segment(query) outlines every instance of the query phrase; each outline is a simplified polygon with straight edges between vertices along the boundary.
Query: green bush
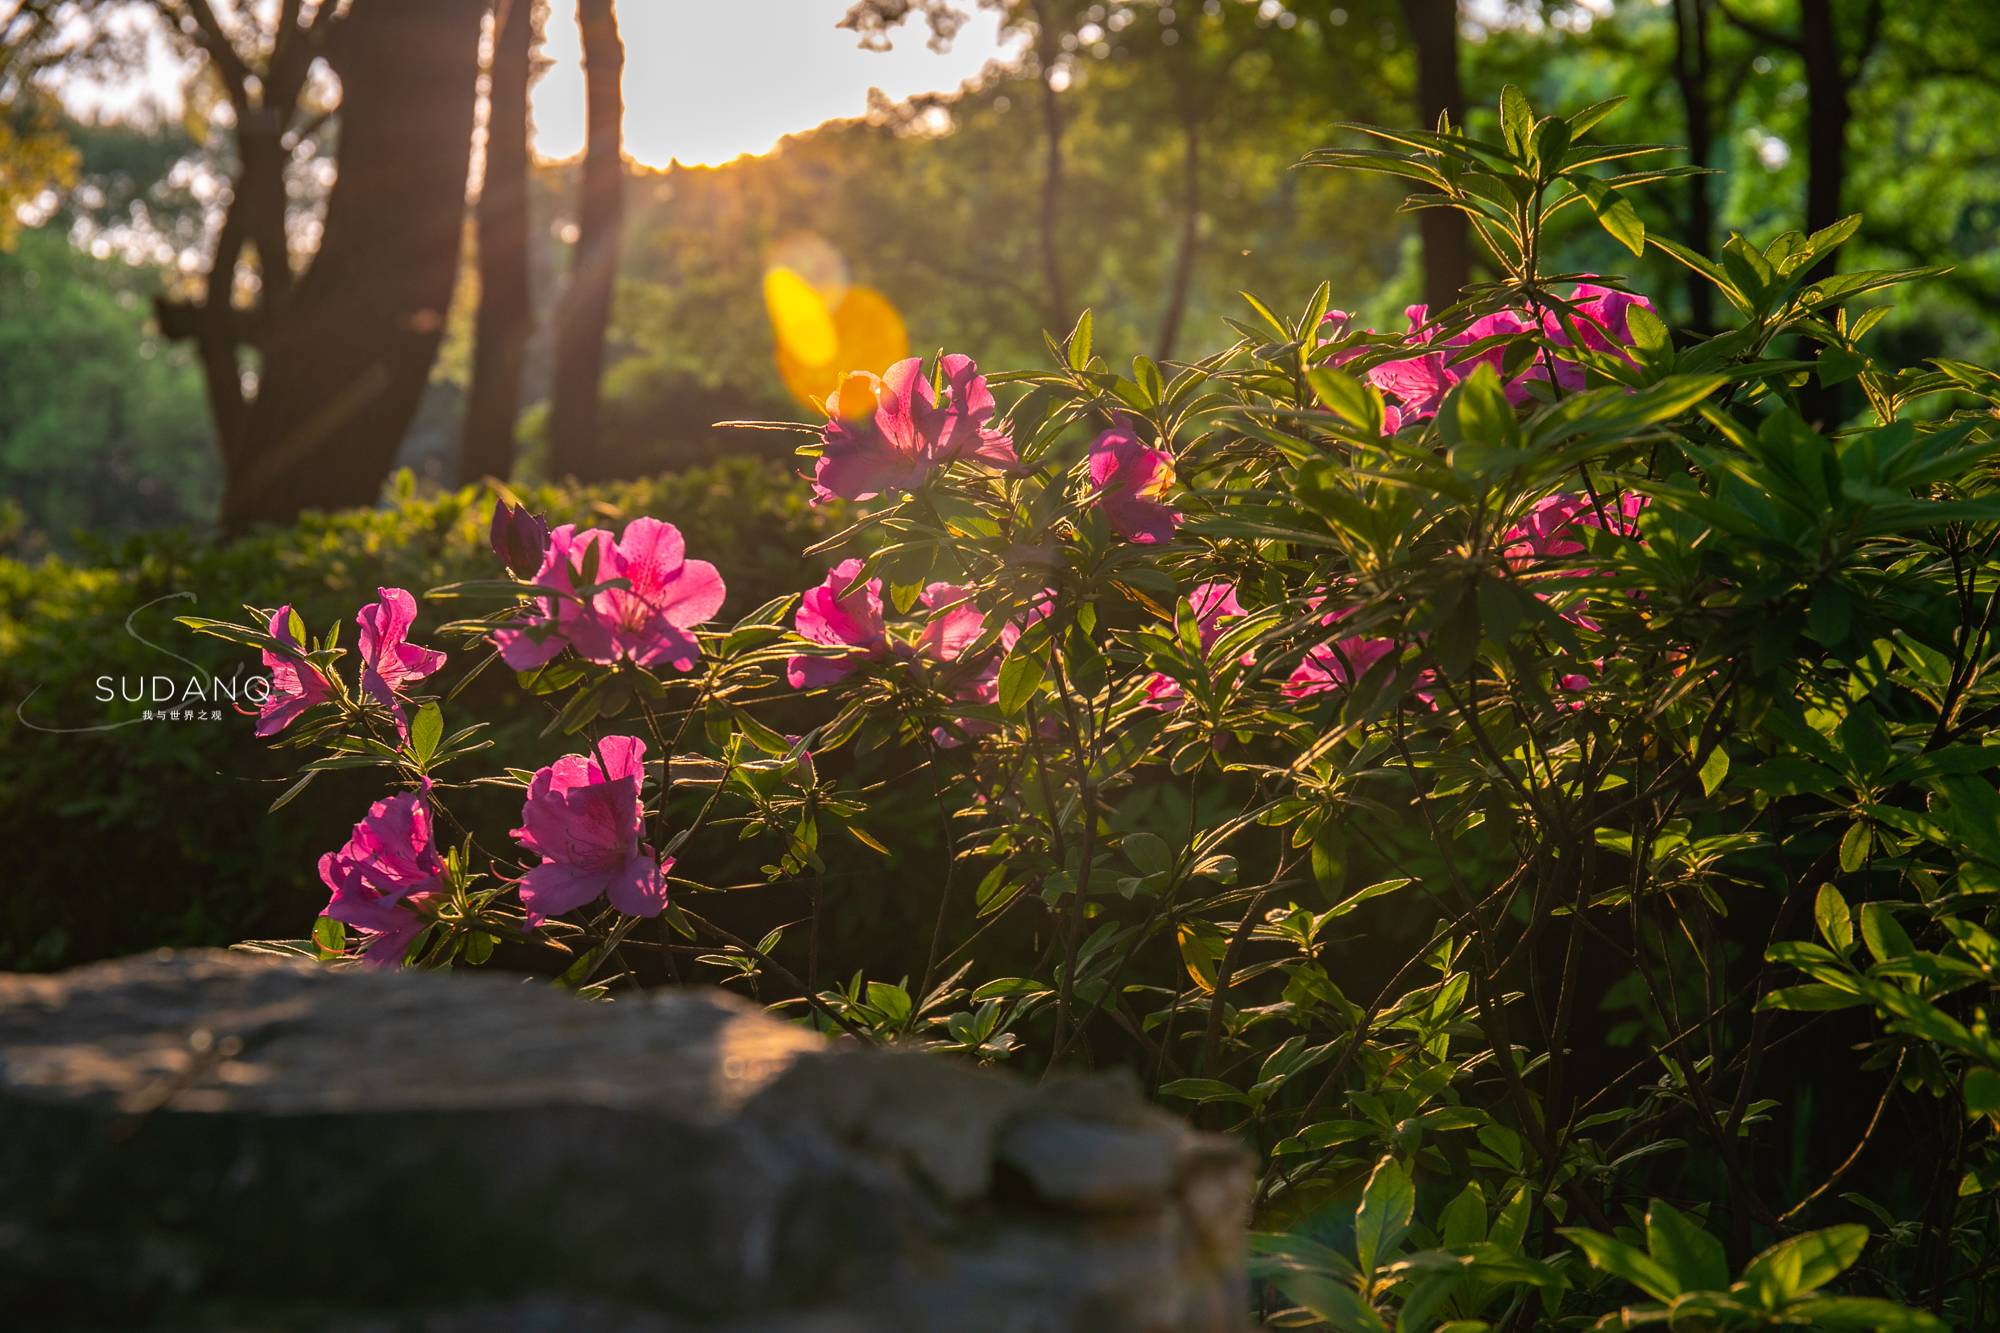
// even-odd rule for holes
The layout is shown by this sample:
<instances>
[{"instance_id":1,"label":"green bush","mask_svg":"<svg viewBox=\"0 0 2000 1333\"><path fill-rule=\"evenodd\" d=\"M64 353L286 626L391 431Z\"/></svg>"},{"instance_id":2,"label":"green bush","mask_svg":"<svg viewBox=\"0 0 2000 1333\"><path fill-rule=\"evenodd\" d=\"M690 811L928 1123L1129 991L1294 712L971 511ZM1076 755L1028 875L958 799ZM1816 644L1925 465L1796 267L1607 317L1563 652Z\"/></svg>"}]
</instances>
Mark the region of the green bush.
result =
<instances>
[{"instance_id":1,"label":"green bush","mask_svg":"<svg viewBox=\"0 0 2000 1333\"><path fill-rule=\"evenodd\" d=\"M216 546L173 535L135 539L93 562L0 560L0 691L9 715L0 728L0 834L12 851L0 904L0 968L47 968L163 945L225 944L249 935L292 932L325 895L311 871L318 854L341 841L363 788L329 778L324 800L304 803L283 820L262 818L287 764L252 736L249 720L228 712L222 721L140 721L111 730L48 732L36 727L85 727L139 717L142 705L100 700L99 679L168 676L252 674L238 651L175 625L176 614L239 615L241 603L268 606L291 600L315 626L348 620L379 584L423 588L493 573L485 528L492 497L471 489L434 496L405 496L386 508L309 516L296 525ZM578 492L544 487L522 497L556 521L601 522L643 513L672 514L692 545L728 565L731 608L743 612L813 576L798 554L826 526L797 483L776 466L738 459L668 477ZM495 718L500 754L533 758L541 724L498 672L474 685L482 715Z\"/></svg>"},{"instance_id":2,"label":"green bush","mask_svg":"<svg viewBox=\"0 0 2000 1333\"><path fill-rule=\"evenodd\" d=\"M816 434L815 488L872 507L824 547L850 557L820 582L760 604L721 546L653 524L523 539L515 573L420 591L482 618L426 627L472 668L485 634L504 625L521 690L552 707L569 761L499 769L479 745L488 717L434 662L330 639L322 616L291 627L193 618L203 632L300 661L292 748L312 781L375 770L372 789L298 803L359 818L310 935L259 946L297 956L481 967L506 950L586 994L722 975L824 1031L1041 1068L1126 1067L1166 1101L1257 1150L1260 1300L1276 1325L1362 1333L1633 1327L1917 1330L1991 1325L2000 1055L1990 1022L2000 969L1999 584L2000 377L1957 360L1901 369L1868 336L1910 274L1832 268L1860 218L1703 256L1647 232L1628 195L1661 178L1646 148L1587 141L1608 105L1541 119L1509 88L1498 141L1395 131L1310 160L1407 178L1475 222L1501 280L1389 333L1361 327L1324 284L1299 307L1252 303L1230 352L1180 367L1110 353L1085 314L1047 368L991 377L958 354L848 381ZM1715 287L1733 319L1713 335L1675 329L1621 280L1560 270L1559 220L1668 253ZM880 848L862 894L834 855ZM713 559L748 610L719 613Z\"/></svg>"}]
</instances>

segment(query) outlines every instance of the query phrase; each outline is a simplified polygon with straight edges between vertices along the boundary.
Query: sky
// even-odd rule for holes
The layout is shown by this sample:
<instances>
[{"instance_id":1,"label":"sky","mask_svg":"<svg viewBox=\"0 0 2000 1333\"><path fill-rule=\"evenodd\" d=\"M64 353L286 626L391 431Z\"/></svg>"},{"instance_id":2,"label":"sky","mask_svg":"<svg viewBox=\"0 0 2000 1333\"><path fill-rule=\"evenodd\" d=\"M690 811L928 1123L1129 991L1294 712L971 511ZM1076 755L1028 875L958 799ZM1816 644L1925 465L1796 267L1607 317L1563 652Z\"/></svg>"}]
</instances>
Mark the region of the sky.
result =
<instances>
[{"instance_id":1,"label":"sky","mask_svg":"<svg viewBox=\"0 0 2000 1333\"><path fill-rule=\"evenodd\" d=\"M768 150L784 135L833 119L864 114L872 86L898 99L925 92L954 90L1000 51L995 18L985 14L965 26L946 55L930 52L921 20L900 30L890 52L860 50L854 33L835 28L848 0L625 0L618 7L625 48L625 142L628 155L647 165L719 163ZM583 146L584 96L573 3L552 0L545 52L555 62L537 85L533 102L537 152L550 157L571 156Z\"/></svg>"},{"instance_id":2,"label":"sky","mask_svg":"<svg viewBox=\"0 0 2000 1333\"><path fill-rule=\"evenodd\" d=\"M895 99L957 88L1001 51L996 17L983 13L963 27L948 54L929 51L921 20L898 31L890 52L861 50L854 33L835 28L849 0L621 0L617 7L625 49L625 151L645 165L713 164L767 151L782 137L832 119L862 115L873 87ZM552 62L533 93L537 152L550 158L574 155L583 145L584 94L574 0L551 0L544 53ZM118 118L149 107L178 116L184 67L153 34L145 74L106 84L82 78L63 81L63 97L77 110ZM141 10L126 20L146 32Z\"/></svg>"}]
</instances>

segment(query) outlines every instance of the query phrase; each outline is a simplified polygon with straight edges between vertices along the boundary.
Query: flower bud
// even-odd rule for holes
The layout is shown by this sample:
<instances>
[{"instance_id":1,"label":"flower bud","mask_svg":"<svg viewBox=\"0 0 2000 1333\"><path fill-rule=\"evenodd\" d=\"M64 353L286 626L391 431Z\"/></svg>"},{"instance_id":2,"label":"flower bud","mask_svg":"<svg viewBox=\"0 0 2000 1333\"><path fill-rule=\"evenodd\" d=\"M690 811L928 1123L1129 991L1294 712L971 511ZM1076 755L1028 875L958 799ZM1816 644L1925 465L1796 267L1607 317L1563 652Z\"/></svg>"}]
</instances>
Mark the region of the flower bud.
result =
<instances>
[{"instance_id":1,"label":"flower bud","mask_svg":"<svg viewBox=\"0 0 2000 1333\"><path fill-rule=\"evenodd\" d=\"M490 547L516 577L531 578L541 569L549 539L549 529L545 520L522 506L509 505L503 500L496 499L490 526Z\"/></svg>"}]
</instances>

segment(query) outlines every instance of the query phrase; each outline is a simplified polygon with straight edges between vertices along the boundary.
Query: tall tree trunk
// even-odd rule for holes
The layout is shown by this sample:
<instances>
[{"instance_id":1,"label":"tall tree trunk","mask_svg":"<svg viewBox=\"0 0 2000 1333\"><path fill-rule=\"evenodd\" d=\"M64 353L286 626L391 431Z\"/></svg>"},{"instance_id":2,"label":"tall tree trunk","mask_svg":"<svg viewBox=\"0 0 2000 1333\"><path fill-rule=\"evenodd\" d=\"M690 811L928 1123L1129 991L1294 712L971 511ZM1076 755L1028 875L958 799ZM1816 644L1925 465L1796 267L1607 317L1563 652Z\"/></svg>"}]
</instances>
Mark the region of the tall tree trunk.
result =
<instances>
[{"instance_id":1,"label":"tall tree trunk","mask_svg":"<svg viewBox=\"0 0 2000 1333\"><path fill-rule=\"evenodd\" d=\"M337 155L339 165L316 258L281 310L269 311L261 329L262 371L243 429L243 446L225 478L223 525L233 531L260 520L287 521L305 509L373 503L423 394L441 336L458 266L474 110L482 0L353 0L326 50L342 88Z\"/></svg>"},{"instance_id":2,"label":"tall tree trunk","mask_svg":"<svg viewBox=\"0 0 2000 1333\"><path fill-rule=\"evenodd\" d=\"M1041 96L1045 153L1041 205L1041 241L1048 308L1047 327L1059 337L1067 331L1072 317L1062 272L1060 226L1060 200L1064 168L1062 115L1058 91L1052 82L1058 48L1056 36L1045 19L1038 23L1038 43L1041 53Z\"/></svg>"},{"instance_id":3,"label":"tall tree trunk","mask_svg":"<svg viewBox=\"0 0 2000 1333\"><path fill-rule=\"evenodd\" d=\"M1676 25L1675 76L1683 105L1690 166L1708 167L1713 149L1711 64L1708 37L1708 0L1674 0ZM1687 179L1686 243L1699 254L1710 254L1714 229L1710 177L1695 174ZM1698 332L1707 333L1714 329L1714 287L1703 275L1688 269L1685 276L1690 312L1690 326Z\"/></svg>"},{"instance_id":4,"label":"tall tree trunk","mask_svg":"<svg viewBox=\"0 0 2000 1333\"><path fill-rule=\"evenodd\" d=\"M1201 208L1200 111L1191 96L1183 104L1183 144L1182 223L1178 254L1157 349L1157 360L1164 362L1171 357L1178 337L1195 266Z\"/></svg>"},{"instance_id":5,"label":"tall tree trunk","mask_svg":"<svg viewBox=\"0 0 2000 1333\"><path fill-rule=\"evenodd\" d=\"M1402 0L1402 8L1416 53L1418 110L1425 128L1435 128L1441 115L1448 115L1455 127L1462 124L1464 111L1459 65L1458 0ZM1466 220L1454 210L1427 207L1418 213L1422 246L1425 301L1434 311L1455 303L1470 277L1471 255Z\"/></svg>"},{"instance_id":6,"label":"tall tree trunk","mask_svg":"<svg viewBox=\"0 0 2000 1333\"><path fill-rule=\"evenodd\" d=\"M512 470L526 346L530 329L530 285L528 243L529 92L538 17L536 0L496 0L494 38L488 74L488 114L484 169L476 213L479 289L473 365L461 443L460 476L464 482L490 475L504 480Z\"/></svg>"},{"instance_id":7,"label":"tall tree trunk","mask_svg":"<svg viewBox=\"0 0 2000 1333\"><path fill-rule=\"evenodd\" d=\"M189 0L185 7L161 5L161 15L212 63L234 116L237 168L200 299L159 298L154 306L163 335L195 343L225 476L244 467L248 446L246 435L250 399L244 382L242 354L256 345L263 326L281 317L294 281L287 240L286 168L291 157L286 137L294 131L303 85L327 35L340 21L319 13L308 23L299 0L283 0L267 57L257 68L233 45L231 34L207 0ZM237 305L237 277L247 253L255 253L258 281L251 307Z\"/></svg>"},{"instance_id":8,"label":"tall tree trunk","mask_svg":"<svg viewBox=\"0 0 2000 1333\"><path fill-rule=\"evenodd\" d=\"M581 179L577 242L573 250L567 287L557 316L550 467L554 474L601 481L606 467L597 438L606 328L610 318L623 229L622 77L624 54L613 0L577 0L586 83L587 137Z\"/></svg>"},{"instance_id":9,"label":"tall tree trunk","mask_svg":"<svg viewBox=\"0 0 2000 1333\"><path fill-rule=\"evenodd\" d=\"M1838 23L1831 0L1801 0L1800 50L1804 61L1808 94L1807 121L1807 174L1804 228L1809 235L1840 219L1847 162L1846 137L1851 114L1850 92L1852 80L1842 53ZM1816 265L1810 276L1818 278L1834 272L1837 261L1831 254Z\"/></svg>"}]
</instances>

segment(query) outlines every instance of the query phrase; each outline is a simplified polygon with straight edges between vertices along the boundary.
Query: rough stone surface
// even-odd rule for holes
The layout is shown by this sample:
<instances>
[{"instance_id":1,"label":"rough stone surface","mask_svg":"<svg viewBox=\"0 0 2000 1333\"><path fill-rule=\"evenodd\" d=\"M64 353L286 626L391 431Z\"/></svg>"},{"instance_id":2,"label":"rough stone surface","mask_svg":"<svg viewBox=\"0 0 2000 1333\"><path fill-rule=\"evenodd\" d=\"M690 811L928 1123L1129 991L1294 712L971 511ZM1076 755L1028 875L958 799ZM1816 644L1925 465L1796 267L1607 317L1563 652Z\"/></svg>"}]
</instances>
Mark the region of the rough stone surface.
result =
<instances>
[{"instance_id":1,"label":"rough stone surface","mask_svg":"<svg viewBox=\"0 0 2000 1333\"><path fill-rule=\"evenodd\" d=\"M516 979L331 969L245 953L154 954L50 976L0 976L0 1302L12 1326L333 1331L597 1329L647 1333L1234 1333L1248 1322L1241 1273L1249 1165L1237 1148L1153 1110L1116 1079L1032 1084L932 1057L831 1046L720 991L692 990L595 1005Z\"/></svg>"}]
</instances>

